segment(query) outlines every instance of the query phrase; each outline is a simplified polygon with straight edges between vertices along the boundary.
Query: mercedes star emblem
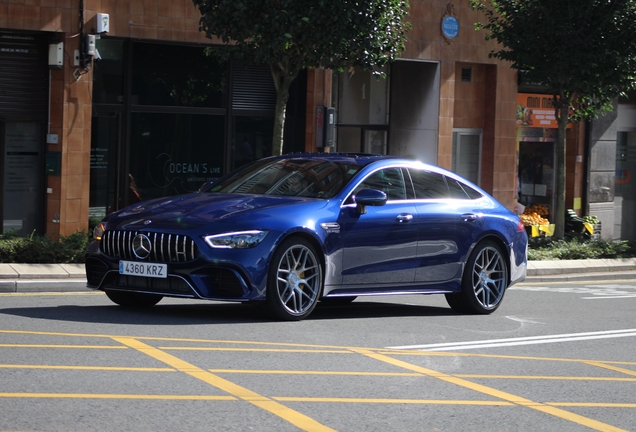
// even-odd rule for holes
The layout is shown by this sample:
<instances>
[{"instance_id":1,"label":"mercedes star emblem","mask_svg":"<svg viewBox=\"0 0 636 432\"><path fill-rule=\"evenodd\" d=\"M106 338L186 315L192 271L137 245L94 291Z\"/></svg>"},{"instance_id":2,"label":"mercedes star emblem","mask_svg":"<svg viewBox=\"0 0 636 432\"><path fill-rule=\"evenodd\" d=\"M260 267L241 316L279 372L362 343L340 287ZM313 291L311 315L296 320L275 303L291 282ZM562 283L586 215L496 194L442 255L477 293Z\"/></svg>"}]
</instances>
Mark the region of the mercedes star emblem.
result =
<instances>
[{"instance_id":1,"label":"mercedes star emblem","mask_svg":"<svg viewBox=\"0 0 636 432\"><path fill-rule=\"evenodd\" d=\"M151 249L151 242L149 238L144 234L138 234L133 238L132 247L133 252L136 257L140 259L145 259L149 257Z\"/></svg>"}]
</instances>

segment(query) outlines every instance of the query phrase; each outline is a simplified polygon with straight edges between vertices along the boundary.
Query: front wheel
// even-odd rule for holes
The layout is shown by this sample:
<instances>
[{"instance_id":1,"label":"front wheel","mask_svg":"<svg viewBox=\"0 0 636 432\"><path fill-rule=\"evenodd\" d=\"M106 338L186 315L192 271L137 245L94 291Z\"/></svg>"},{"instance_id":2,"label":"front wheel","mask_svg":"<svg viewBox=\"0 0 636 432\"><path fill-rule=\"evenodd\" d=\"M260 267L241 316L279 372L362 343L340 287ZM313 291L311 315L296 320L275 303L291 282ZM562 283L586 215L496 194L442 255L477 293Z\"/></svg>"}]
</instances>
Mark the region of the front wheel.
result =
<instances>
[{"instance_id":1,"label":"front wheel","mask_svg":"<svg viewBox=\"0 0 636 432\"><path fill-rule=\"evenodd\" d=\"M142 308L154 306L163 298L163 296L154 294L146 294L131 292L106 290L105 292L108 298L115 303L121 306L135 308Z\"/></svg>"},{"instance_id":2,"label":"front wheel","mask_svg":"<svg viewBox=\"0 0 636 432\"><path fill-rule=\"evenodd\" d=\"M486 240L477 245L467 261L462 280L462 292L455 294L446 294L447 302L452 309L460 313L489 314L495 311L501 303L508 283L508 269L501 249L494 241Z\"/></svg>"},{"instance_id":3,"label":"front wheel","mask_svg":"<svg viewBox=\"0 0 636 432\"><path fill-rule=\"evenodd\" d=\"M318 254L312 244L301 238L292 238L283 242L274 254L269 268L267 292L267 304L270 310L277 318L290 321L304 319L312 312L318 302L322 289L322 269Z\"/></svg>"}]
</instances>

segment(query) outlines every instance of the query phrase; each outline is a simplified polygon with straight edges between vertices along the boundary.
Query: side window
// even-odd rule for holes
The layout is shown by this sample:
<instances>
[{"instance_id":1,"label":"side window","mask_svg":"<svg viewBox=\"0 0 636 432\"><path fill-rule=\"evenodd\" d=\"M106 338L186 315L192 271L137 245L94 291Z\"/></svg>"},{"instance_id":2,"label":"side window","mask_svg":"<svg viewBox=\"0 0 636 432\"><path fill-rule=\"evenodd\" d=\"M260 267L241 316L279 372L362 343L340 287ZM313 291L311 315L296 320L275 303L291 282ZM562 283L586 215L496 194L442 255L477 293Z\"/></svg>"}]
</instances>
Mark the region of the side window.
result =
<instances>
[{"instance_id":1,"label":"side window","mask_svg":"<svg viewBox=\"0 0 636 432\"><path fill-rule=\"evenodd\" d=\"M355 189L354 193L363 188L374 189L382 191L386 193L389 200L402 200L406 199L405 183L400 168L388 168L376 172L370 175L360 184Z\"/></svg>"},{"instance_id":2,"label":"side window","mask_svg":"<svg viewBox=\"0 0 636 432\"><path fill-rule=\"evenodd\" d=\"M449 198L449 190L443 175L436 173L415 169L411 169L409 170L412 180L416 199L430 199Z\"/></svg>"},{"instance_id":3,"label":"side window","mask_svg":"<svg viewBox=\"0 0 636 432\"><path fill-rule=\"evenodd\" d=\"M482 198L483 195L479 192L471 187L465 184L461 183L459 183L471 200L472 199L477 199Z\"/></svg>"},{"instance_id":4,"label":"side window","mask_svg":"<svg viewBox=\"0 0 636 432\"><path fill-rule=\"evenodd\" d=\"M449 187L452 198L463 199L478 199L482 197L482 194L471 187L465 184L448 177L445 178Z\"/></svg>"},{"instance_id":5,"label":"side window","mask_svg":"<svg viewBox=\"0 0 636 432\"><path fill-rule=\"evenodd\" d=\"M467 194L459 183L455 180L451 178L447 177L446 176L446 180L450 191L450 196L451 198L460 199L468 199L468 195Z\"/></svg>"}]
</instances>

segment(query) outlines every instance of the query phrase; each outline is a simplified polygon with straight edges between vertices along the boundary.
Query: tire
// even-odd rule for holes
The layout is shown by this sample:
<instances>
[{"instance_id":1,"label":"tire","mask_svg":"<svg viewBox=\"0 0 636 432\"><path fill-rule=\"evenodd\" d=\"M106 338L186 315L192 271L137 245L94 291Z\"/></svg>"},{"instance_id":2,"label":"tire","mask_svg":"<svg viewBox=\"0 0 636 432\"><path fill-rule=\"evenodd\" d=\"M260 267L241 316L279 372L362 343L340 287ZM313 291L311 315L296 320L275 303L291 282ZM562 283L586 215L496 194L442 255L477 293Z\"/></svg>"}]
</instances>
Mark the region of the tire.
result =
<instances>
[{"instance_id":1,"label":"tire","mask_svg":"<svg viewBox=\"0 0 636 432\"><path fill-rule=\"evenodd\" d=\"M322 303L330 305L343 305L348 304L354 301L357 297L358 296L342 296L338 297L325 297L320 300Z\"/></svg>"},{"instance_id":2,"label":"tire","mask_svg":"<svg viewBox=\"0 0 636 432\"><path fill-rule=\"evenodd\" d=\"M131 292L106 290L105 293L109 299L120 306L134 308L145 308L155 306L164 296L153 294L146 294Z\"/></svg>"},{"instance_id":3,"label":"tire","mask_svg":"<svg viewBox=\"0 0 636 432\"><path fill-rule=\"evenodd\" d=\"M314 309L322 292L323 274L319 256L314 247L307 241L301 238L291 238L284 241L274 253L269 270L266 300L269 311L277 318L288 321L295 321L305 319Z\"/></svg>"},{"instance_id":4,"label":"tire","mask_svg":"<svg viewBox=\"0 0 636 432\"><path fill-rule=\"evenodd\" d=\"M508 268L500 247L494 241L486 240L477 245L471 254L467 262L462 279L462 292L457 294L446 294L446 299L450 307L457 312L461 313L482 314L489 314L495 311L502 302L508 282Z\"/></svg>"}]
</instances>

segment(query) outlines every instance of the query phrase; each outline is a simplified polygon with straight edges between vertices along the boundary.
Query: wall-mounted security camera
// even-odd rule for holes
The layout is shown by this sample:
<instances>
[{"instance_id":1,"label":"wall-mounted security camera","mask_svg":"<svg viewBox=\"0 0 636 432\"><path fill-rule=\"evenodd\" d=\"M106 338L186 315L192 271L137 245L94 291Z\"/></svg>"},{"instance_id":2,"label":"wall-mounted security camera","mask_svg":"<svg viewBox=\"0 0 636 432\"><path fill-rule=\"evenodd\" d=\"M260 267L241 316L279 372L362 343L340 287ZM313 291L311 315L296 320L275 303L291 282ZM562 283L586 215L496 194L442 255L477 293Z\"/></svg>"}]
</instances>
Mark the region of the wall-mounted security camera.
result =
<instances>
[{"instance_id":1,"label":"wall-mounted security camera","mask_svg":"<svg viewBox=\"0 0 636 432\"><path fill-rule=\"evenodd\" d=\"M49 58L48 63L50 68L56 68L61 69L63 66L64 46L63 42L58 42L60 43L55 43L49 44Z\"/></svg>"},{"instance_id":2,"label":"wall-mounted security camera","mask_svg":"<svg viewBox=\"0 0 636 432\"><path fill-rule=\"evenodd\" d=\"M96 47L95 42L96 44L96 35L93 35L89 34L87 35L86 36L86 54L90 56L94 56L95 55Z\"/></svg>"},{"instance_id":3,"label":"wall-mounted security camera","mask_svg":"<svg viewBox=\"0 0 636 432\"><path fill-rule=\"evenodd\" d=\"M102 59L100 55L98 50L96 49L95 48L95 52L93 56L94 61L100 61Z\"/></svg>"}]
</instances>

